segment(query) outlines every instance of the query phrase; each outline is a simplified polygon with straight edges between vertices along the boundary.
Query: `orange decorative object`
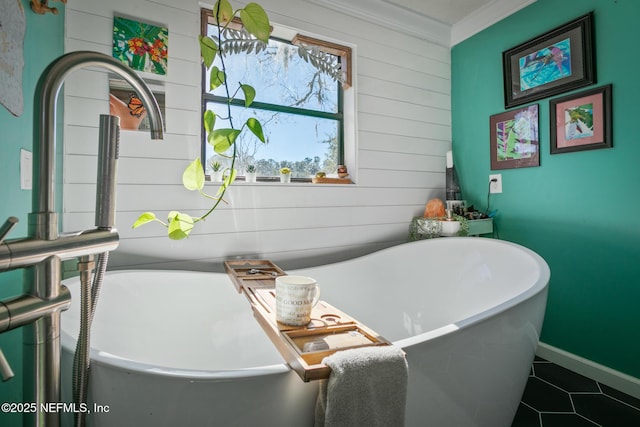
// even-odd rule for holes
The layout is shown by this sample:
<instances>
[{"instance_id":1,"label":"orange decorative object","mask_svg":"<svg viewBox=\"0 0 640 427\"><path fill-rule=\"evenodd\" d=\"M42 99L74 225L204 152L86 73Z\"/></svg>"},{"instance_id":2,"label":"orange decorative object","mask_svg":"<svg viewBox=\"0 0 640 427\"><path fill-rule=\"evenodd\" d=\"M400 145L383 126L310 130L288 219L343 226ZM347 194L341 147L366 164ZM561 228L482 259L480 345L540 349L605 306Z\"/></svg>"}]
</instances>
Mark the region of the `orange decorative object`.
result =
<instances>
[{"instance_id":1,"label":"orange decorative object","mask_svg":"<svg viewBox=\"0 0 640 427\"><path fill-rule=\"evenodd\" d=\"M444 202L440 198L435 198L429 200L426 205L424 213L424 218L430 218L443 217L446 215Z\"/></svg>"},{"instance_id":2,"label":"orange decorative object","mask_svg":"<svg viewBox=\"0 0 640 427\"><path fill-rule=\"evenodd\" d=\"M57 16L58 12L58 9L53 7L48 7L48 0L31 0L30 6L33 11L38 14L44 14L48 12L52 13ZM58 0L62 3L66 4L67 0Z\"/></svg>"}]
</instances>

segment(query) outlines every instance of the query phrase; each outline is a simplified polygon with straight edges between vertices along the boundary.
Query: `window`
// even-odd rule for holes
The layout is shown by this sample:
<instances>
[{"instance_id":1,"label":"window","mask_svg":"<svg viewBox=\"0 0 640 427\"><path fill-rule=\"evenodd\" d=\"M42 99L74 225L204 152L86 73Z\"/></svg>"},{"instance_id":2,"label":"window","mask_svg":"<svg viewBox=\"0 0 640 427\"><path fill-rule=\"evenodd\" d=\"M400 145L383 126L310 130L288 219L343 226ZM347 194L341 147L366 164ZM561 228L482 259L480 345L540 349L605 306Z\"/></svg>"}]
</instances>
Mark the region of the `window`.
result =
<instances>
[{"instance_id":1,"label":"window","mask_svg":"<svg viewBox=\"0 0 640 427\"><path fill-rule=\"evenodd\" d=\"M344 131L343 88L350 84L350 48L304 36L276 27L267 46L258 53L254 50L248 55L243 52L238 54L232 48L224 55L228 81L235 88L239 82L251 85L256 91L256 97L248 109L244 107L244 94L239 90L231 103L231 118L236 129L250 117L255 117L261 122L267 143L263 143L249 132L243 132L236 142L237 155L236 168L239 176L243 176L248 166L253 164L260 180L277 179L281 167L291 168L293 180L309 181L319 170L329 174L335 173L339 164L344 164ZM203 109L213 111L218 116L215 128L230 126L227 116L227 98L224 85L210 91L209 73L204 69L203 80ZM318 50L326 61L335 69L347 71L342 84L301 57L298 50L305 46L303 54L313 48ZM207 171L215 161L229 167L230 160L215 153L204 137L203 142L203 162ZM217 28L212 24L210 11L203 11L203 30L208 35L217 35ZM240 30L239 26L231 26L231 30L224 33L221 38L232 46Z\"/></svg>"}]
</instances>

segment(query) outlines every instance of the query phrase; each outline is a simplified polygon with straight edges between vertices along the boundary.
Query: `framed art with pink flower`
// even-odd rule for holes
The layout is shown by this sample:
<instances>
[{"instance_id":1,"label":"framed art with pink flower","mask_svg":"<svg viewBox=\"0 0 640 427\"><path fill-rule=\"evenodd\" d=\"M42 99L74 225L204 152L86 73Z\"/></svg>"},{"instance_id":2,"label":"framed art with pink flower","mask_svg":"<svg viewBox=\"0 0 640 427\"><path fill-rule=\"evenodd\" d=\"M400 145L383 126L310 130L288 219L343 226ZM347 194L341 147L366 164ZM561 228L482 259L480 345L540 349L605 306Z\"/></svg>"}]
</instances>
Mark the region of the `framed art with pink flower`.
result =
<instances>
[{"instance_id":1,"label":"framed art with pink flower","mask_svg":"<svg viewBox=\"0 0 640 427\"><path fill-rule=\"evenodd\" d=\"M166 28L121 17L115 16L113 30L113 56L134 70L162 75L166 75L167 71L168 45L168 29Z\"/></svg>"},{"instance_id":2,"label":"framed art with pink flower","mask_svg":"<svg viewBox=\"0 0 640 427\"><path fill-rule=\"evenodd\" d=\"M559 98L550 100L549 104L550 118L550 153L554 154L613 147L612 136L612 84L584 91Z\"/></svg>"}]
</instances>

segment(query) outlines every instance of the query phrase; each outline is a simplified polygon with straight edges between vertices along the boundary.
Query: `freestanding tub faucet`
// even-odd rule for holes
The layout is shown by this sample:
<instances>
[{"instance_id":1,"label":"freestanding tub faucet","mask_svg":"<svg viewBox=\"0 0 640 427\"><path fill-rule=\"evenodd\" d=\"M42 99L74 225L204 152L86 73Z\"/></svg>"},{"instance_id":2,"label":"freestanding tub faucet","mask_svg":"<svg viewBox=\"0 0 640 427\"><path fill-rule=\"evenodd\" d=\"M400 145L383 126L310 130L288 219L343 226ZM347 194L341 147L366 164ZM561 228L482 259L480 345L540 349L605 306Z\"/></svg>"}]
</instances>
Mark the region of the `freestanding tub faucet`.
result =
<instances>
[{"instance_id":1,"label":"freestanding tub faucet","mask_svg":"<svg viewBox=\"0 0 640 427\"><path fill-rule=\"evenodd\" d=\"M24 401L34 403L38 406L32 420L27 419L27 425L57 427L61 423L57 411L41 410L49 405L60 402L60 312L70 305L70 293L61 283L61 261L63 260L109 252L117 248L119 238L116 230L112 227L115 197L109 196L115 188L114 168L110 162L115 162L117 155L111 160L102 158L108 150L100 150L98 156L99 172L106 176L99 176L99 197L106 200L96 200L96 228L75 233L59 234L58 216L55 210L55 171L57 100L62 84L69 73L82 68L93 67L105 68L121 77L131 85L146 107L150 121L152 139L163 139L162 117L155 97L144 81L133 71L112 57L97 52L77 51L62 56L50 64L40 77L35 93L34 168L33 210L29 216L29 237L4 241L0 240L0 272L20 268L26 268L24 295L0 302L0 333L24 325ZM10 224L2 229L9 231ZM8 221L15 223L14 217Z\"/></svg>"}]
</instances>

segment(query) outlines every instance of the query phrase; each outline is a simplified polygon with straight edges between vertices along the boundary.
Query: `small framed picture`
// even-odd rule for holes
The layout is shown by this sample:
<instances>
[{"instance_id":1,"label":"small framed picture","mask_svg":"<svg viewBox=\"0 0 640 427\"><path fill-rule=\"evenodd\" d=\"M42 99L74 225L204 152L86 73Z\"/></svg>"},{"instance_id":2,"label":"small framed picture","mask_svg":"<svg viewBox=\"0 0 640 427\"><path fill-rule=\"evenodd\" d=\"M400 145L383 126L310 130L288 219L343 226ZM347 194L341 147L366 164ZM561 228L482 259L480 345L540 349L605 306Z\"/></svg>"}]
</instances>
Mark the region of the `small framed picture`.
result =
<instances>
[{"instance_id":1,"label":"small framed picture","mask_svg":"<svg viewBox=\"0 0 640 427\"><path fill-rule=\"evenodd\" d=\"M593 14L589 13L524 43L503 52L503 65L505 108L511 107L558 94L595 83L596 77L593 42Z\"/></svg>"},{"instance_id":2,"label":"small framed picture","mask_svg":"<svg viewBox=\"0 0 640 427\"><path fill-rule=\"evenodd\" d=\"M146 109L137 93L133 91L128 83L118 76L111 75L109 79L109 114L120 117L120 130L150 130L151 126ZM164 82L147 80L145 81L153 93L160 108L166 131L165 96L165 87Z\"/></svg>"},{"instance_id":3,"label":"small framed picture","mask_svg":"<svg viewBox=\"0 0 640 427\"><path fill-rule=\"evenodd\" d=\"M168 42L169 35L168 28L154 25L122 17L114 16L113 25L113 57L135 70L166 76L168 67Z\"/></svg>"},{"instance_id":4,"label":"small framed picture","mask_svg":"<svg viewBox=\"0 0 640 427\"><path fill-rule=\"evenodd\" d=\"M554 154L612 147L612 130L611 123L612 119L611 102L612 85L604 86L559 98L550 100L550 153Z\"/></svg>"},{"instance_id":5,"label":"small framed picture","mask_svg":"<svg viewBox=\"0 0 640 427\"><path fill-rule=\"evenodd\" d=\"M527 107L490 116L490 138L491 170L540 166L539 145L539 134L538 103Z\"/></svg>"}]
</instances>

